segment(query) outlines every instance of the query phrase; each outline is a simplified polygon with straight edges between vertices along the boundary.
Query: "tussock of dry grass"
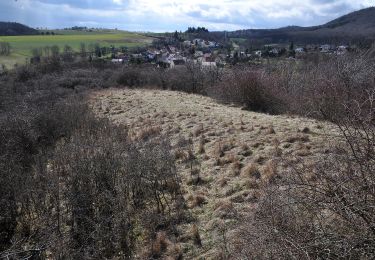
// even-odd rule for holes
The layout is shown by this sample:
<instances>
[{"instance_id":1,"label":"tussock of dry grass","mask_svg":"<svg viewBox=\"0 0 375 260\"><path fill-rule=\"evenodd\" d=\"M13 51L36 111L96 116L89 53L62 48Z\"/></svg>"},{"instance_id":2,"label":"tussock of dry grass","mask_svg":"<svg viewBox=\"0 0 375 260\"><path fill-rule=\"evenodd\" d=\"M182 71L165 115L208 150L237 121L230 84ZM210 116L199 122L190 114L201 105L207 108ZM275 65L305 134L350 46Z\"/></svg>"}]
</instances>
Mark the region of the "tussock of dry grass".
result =
<instances>
[{"instance_id":1,"label":"tussock of dry grass","mask_svg":"<svg viewBox=\"0 0 375 260\"><path fill-rule=\"evenodd\" d=\"M191 230L191 236L193 240L195 245L200 246L202 246L202 243L200 235L199 230L196 224L193 224Z\"/></svg>"},{"instance_id":2,"label":"tussock of dry grass","mask_svg":"<svg viewBox=\"0 0 375 260\"><path fill-rule=\"evenodd\" d=\"M285 139L285 142L292 143L299 142L297 141L302 142L309 142L309 137L308 135L296 134L291 136L290 136Z\"/></svg>"},{"instance_id":3,"label":"tussock of dry grass","mask_svg":"<svg viewBox=\"0 0 375 260\"><path fill-rule=\"evenodd\" d=\"M205 153L205 146L206 140L204 138L204 137L200 139L198 147L198 153L201 154Z\"/></svg>"},{"instance_id":4,"label":"tussock of dry grass","mask_svg":"<svg viewBox=\"0 0 375 260\"><path fill-rule=\"evenodd\" d=\"M183 251L180 245L174 244L170 244L172 245L168 246L166 254L166 260L176 260L183 259Z\"/></svg>"},{"instance_id":5,"label":"tussock of dry grass","mask_svg":"<svg viewBox=\"0 0 375 260\"><path fill-rule=\"evenodd\" d=\"M308 156L311 155L311 151L305 147L301 149L296 151L295 154L296 155L302 157Z\"/></svg>"},{"instance_id":6,"label":"tussock of dry grass","mask_svg":"<svg viewBox=\"0 0 375 260\"><path fill-rule=\"evenodd\" d=\"M201 194L198 194L194 195L189 195L188 200L191 202L190 205L191 208L200 207L204 204L206 203L207 199L205 195Z\"/></svg>"},{"instance_id":7,"label":"tussock of dry grass","mask_svg":"<svg viewBox=\"0 0 375 260\"><path fill-rule=\"evenodd\" d=\"M226 199L225 199L217 202L214 207L214 212L215 216L221 218L221 219L230 218L234 218L237 214L236 210L235 209L234 204L230 201Z\"/></svg>"},{"instance_id":8,"label":"tussock of dry grass","mask_svg":"<svg viewBox=\"0 0 375 260\"><path fill-rule=\"evenodd\" d=\"M201 123L193 129L193 136L196 137L197 137L203 133L204 128L202 123Z\"/></svg>"},{"instance_id":9,"label":"tussock of dry grass","mask_svg":"<svg viewBox=\"0 0 375 260\"><path fill-rule=\"evenodd\" d=\"M241 175L244 177L259 179L261 178L261 174L259 170L259 166L258 165L254 163L251 163L246 166L245 167L242 171Z\"/></svg>"},{"instance_id":10,"label":"tussock of dry grass","mask_svg":"<svg viewBox=\"0 0 375 260\"><path fill-rule=\"evenodd\" d=\"M159 135L161 133L162 129L160 126L148 126L144 128L139 130L140 131L136 132L133 138L135 140L145 140L151 138L151 137Z\"/></svg>"},{"instance_id":11,"label":"tussock of dry grass","mask_svg":"<svg viewBox=\"0 0 375 260\"><path fill-rule=\"evenodd\" d=\"M255 179L247 179L243 181L243 186L247 189L259 189L260 187L259 180Z\"/></svg>"},{"instance_id":12,"label":"tussock of dry grass","mask_svg":"<svg viewBox=\"0 0 375 260\"><path fill-rule=\"evenodd\" d=\"M215 144L215 147L213 151L213 156L216 157L223 157L227 151L231 150L233 147L233 146L232 142L220 142L220 141Z\"/></svg>"},{"instance_id":13,"label":"tussock of dry grass","mask_svg":"<svg viewBox=\"0 0 375 260\"><path fill-rule=\"evenodd\" d=\"M224 187L228 184L228 178L224 177L220 177L222 178L218 179L217 183L219 187L223 188Z\"/></svg>"},{"instance_id":14,"label":"tussock of dry grass","mask_svg":"<svg viewBox=\"0 0 375 260\"><path fill-rule=\"evenodd\" d=\"M311 132L310 128L306 127L305 127L300 131L303 133L307 134L311 133Z\"/></svg>"},{"instance_id":15,"label":"tussock of dry grass","mask_svg":"<svg viewBox=\"0 0 375 260\"><path fill-rule=\"evenodd\" d=\"M236 157L236 160L232 163L231 168L232 177L233 176L239 176L241 172L241 170L243 166L243 165Z\"/></svg>"},{"instance_id":16,"label":"tussock of dry grass","mask_svg":"<svg viewBox=\"0 0 375 260\"><path fill-rule=\"evenodd\" d=\"M264 167L262 176L264 180L266 180L268 182L274 181L272 180L277 177L277 163L273 160L268 160Z\"/></svg>"},{"instance_id":17,"label":"tussock of dry grass","mask_svg":"<svg viewBox=\"0 0 375 260\"><path fill-rule=\"evenodd\" d=\"M259 164L263 164L266 159L264 156L260 155L256 155L253 160L254 162Z\"/></svg>"},{"instance_id":18,"label":"tussock of dry grass","mask_svg":"<svg viewBox=\"0 0 375 260\"><path fill-rule=\"evenodd\" d=\"M254 148L258 148L264 145L264 143L262 142L256 142L252 145Z\"/></svg>"},{"instance_id":19,"label":"tussock of dry grass","mask_svg":"<svg viewBox=\"0 0 375 260\"><path fill-rule=\"evenodd\" d=\"M167 238L166 232L158 232L156 236L155 242L154 240L152 243L152 248L151 250L152 256L157 257L161 257L162 255L166 250L170 242Z\"/></svg>"},{"instance_id":20,"label":"tussock of dry grass","mask_svg":"<svg viewBox=\"0 0 375 260\"><path fill-rule=\"evenodd\" d=\"M174 155L176 159L176 160L183 159L186 157L186 153L181 149L177 149L174 151Z\"/></svg>"},{"instance_id":21,"label":"tussock of dry grass","mask_svg":"<svg viewBox=\"0 0 375 260\"><path fill-rule=\"evenodd\" d=\"M250 148L246 143L242 143L244 144L241 144L241 152L240 150L238 154L244 156L244 157L248 157L252 155L253 153L250 149Z\"/></svg>"},{"instance_id":22,"label":"tussock of dry grass","mask_svg":"<svg viewBox=\"0 0 375 260\"><path fill-rule=\"evenodd\" d=\"M264 133L269 134L275 134L276 133L273 127L271 126L269 126L266 130L266 132Z\"/></svg>"},{"instance_id":23,"label":"tussock of dry grass","mask_svg":"<svg viewBox=\"0 0 375 260\"><path fill-rule=\"evenodd\" d=\"M225 156L221 158L217 158L216 163L216 165L221 166L223 166L229 164L234 163L239 160L238 159L234 154L229 154L225 155Z\"/></svg>"}]
</instances>

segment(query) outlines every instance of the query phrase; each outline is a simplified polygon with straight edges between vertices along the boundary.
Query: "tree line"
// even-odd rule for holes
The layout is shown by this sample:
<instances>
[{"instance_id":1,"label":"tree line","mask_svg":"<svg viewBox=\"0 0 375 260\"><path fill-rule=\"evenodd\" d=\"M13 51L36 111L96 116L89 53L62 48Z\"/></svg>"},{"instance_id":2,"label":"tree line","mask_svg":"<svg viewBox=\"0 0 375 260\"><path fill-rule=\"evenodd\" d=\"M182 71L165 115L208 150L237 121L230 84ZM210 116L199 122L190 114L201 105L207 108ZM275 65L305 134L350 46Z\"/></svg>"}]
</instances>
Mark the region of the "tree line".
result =
<instances>
[{"instance_id":1,"label":"tree line","mask_svg":"<svg viewBox=\"0 0 375 260\"><path fill-rule=\"evenodd\" d=\"M209 32L208 29L207 29L204 27L196 27L198 28L192 27L188 27L187 31L185 32L188 33L207 33Z\"/></svg>"}]
</instances>

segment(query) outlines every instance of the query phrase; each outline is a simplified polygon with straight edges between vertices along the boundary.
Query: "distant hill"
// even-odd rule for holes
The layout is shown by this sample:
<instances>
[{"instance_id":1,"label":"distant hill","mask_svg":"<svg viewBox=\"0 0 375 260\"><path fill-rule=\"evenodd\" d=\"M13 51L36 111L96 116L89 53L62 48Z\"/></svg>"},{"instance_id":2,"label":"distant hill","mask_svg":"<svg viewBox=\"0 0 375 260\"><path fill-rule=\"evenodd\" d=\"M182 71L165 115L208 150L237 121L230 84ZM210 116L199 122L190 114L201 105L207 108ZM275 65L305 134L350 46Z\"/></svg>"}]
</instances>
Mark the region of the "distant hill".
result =
<instances>
[{"instance_id":1,"label":"distant hill","mask_svg":"<svg viewBox=\"0 0 375 260\"><path fill-rule=\"evenodd\" d=\"M339 43L357 41L366 41L370 42L375 40L375 6L350 13L327 23L319 26L306 27L292 26L275 29L255 29L241 30L227 33L229 37L237 37L248 38L256 40L261 40L268 43L281 43L293 41L297 43Z\"/></svg>"},{"instance_id":2,"label":"distant hill","mask_svg":"<svg viewBox=\"0 0 375 260\"><path fill-rule=\"evenodd\" d=\"M19 23L11 22L0 22L0 36L8 36L27 35L33 35L38 34L38 31L34 29Z\"/></svg>"}]
</instances>

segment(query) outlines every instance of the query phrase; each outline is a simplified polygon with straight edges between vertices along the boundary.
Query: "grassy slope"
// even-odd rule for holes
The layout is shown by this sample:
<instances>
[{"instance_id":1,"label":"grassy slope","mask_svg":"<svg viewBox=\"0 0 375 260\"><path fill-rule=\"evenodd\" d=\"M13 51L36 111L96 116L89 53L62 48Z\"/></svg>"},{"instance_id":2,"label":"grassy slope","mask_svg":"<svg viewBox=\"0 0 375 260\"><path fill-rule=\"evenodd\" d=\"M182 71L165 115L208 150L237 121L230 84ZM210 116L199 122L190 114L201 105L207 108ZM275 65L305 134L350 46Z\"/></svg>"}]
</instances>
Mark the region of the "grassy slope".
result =
<instances>
[{"instance_id":1,"label":"grassy slope","mask_svg":"<svg viewBox=\"0 0 375 260\"><path fill-rule=\"evenodd\" d=\"M0 64L4 64L8 66L12 66L16 63L25 63L26 58L30 57L32 49L48 46L57 45L62 49L65 45L69 45L78 51L82 42L88 44L98 43L102 46L108 46L112 45L117 46L123 46L132 47L143 46L151 42L152 39L138 34L119 31L108 30L89 32L65 31L55 31L55 32L64 35L44 35L22 36L0 36L0 41L10 42L13 53L8 57L0 56Z\"/></svg>"},{"instance_id":2,"label":"grassy slope","mask_svg":"<svg viewBox=\"0 0 375 260\"><path fill-rule=\"evenodd\" d=\"M316 160L319 155L324 156L329 146L329 139L337 132L332 125L309 119L286 116L273 116L246 111L236 107L222 105L207 97L176 92L145 90L105 90L94 94L92 100L92 106L99 115L108 117L116 123L129 126L132 132L137 134L153 127L161 127L163 133L167 133L175 144L180 137L191 138L194 144L194 153L201 163L201 175L204 181L199 185L189 185L190 173L189 165L181 161L177 161L178 171L182 178L185 199L200 231L203 247L198 247L190 240L180 238L180 244L184 250L186 259L219 259L218 254L224 247L219 229L224 222L229 236L241 220L244 214L256 206L256 202L261 194L258 186L268 183L271 178L282 173L287 169L285 160L300 158L306 161ZM247 169L249 165L253 165L260 171L261 175L259 179L249 177ZM178 227L183 237L188 237L192 225L185 224ZM205 202L200 206L194 205L194 200L199 196L204 198ZM199 144L203 137L207 142L204 146L204 153L199 153ZM226 147L225 154L221 158L217 152L218 147ZM243 167L236 173L236 161ZM306 126L310 131L301 132Z\"/></svg>"}]
</instances>

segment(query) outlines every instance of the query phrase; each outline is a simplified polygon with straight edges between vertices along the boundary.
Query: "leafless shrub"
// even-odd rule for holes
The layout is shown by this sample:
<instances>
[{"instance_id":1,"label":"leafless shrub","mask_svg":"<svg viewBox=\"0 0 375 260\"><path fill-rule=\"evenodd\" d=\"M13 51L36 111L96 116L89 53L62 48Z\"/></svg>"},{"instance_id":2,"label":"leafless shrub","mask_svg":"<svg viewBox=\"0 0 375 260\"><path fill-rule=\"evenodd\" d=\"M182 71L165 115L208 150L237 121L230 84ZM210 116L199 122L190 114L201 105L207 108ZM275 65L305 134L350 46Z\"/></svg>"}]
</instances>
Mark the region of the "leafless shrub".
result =
<instances>
[{"instance_id":1,"label":"leafless shrub","mask_svg":"<svg viewBox=\"0 0 375 260\"><path fill-rule=\"evenodd\" d=\"M251 110L272 113L278 113L277 108L281 102L264 83L262 74L258 72L243 70L235 70L227 73L224 77L222 81L215 90L217 91L213 95L224 101L237 103L245 106L246 108Z\"/></svg>"},{"instance_id":2,"label":"leafless shrub","mask_svg":"<svg viewBox=\"0 0 375 260\"><path fill-rule=\"evenodd\" d=\"M43 75L34 67L35 74L42 77L18 77L17 71L12 71L8 78L3 78L0 99L1 103L0 120L0 205L2 209L0 213L0 257L7 257L11 259L37 257L46 257L46 253L57 257L89 258L93 256L101 258L130 258L138 242L133 231L139 229L147 240L162 227L167 231L178 221L184 221L181 214L183 208L177 210L177 197L181 198L180 189L169 142L166 137L160 137L160 130L151 130L135 141L127 136L125 129L111 125L108 120L95 118L89 110L75 82L79 84L101 86L102 73L84 81L82 75L94 74L95 68L73 72L64 70L62 77L72 77L73 88L60 85L59 77L49 74ZM148 218L139 217L146 214Z\"/></svg>"},{"instance_id":3,"label":"leafless shrub","mask_svg":"<svg viewBox=\"0 0 375 260\"><path fill-rule=\"evenodd\" d=\"M134 87L141 86L142 84L142 80L140 71L134 68L126 68L119 74L116 80L116 82L120 85L128 86L130 87Z\"/></svg>"}]
</instances>

